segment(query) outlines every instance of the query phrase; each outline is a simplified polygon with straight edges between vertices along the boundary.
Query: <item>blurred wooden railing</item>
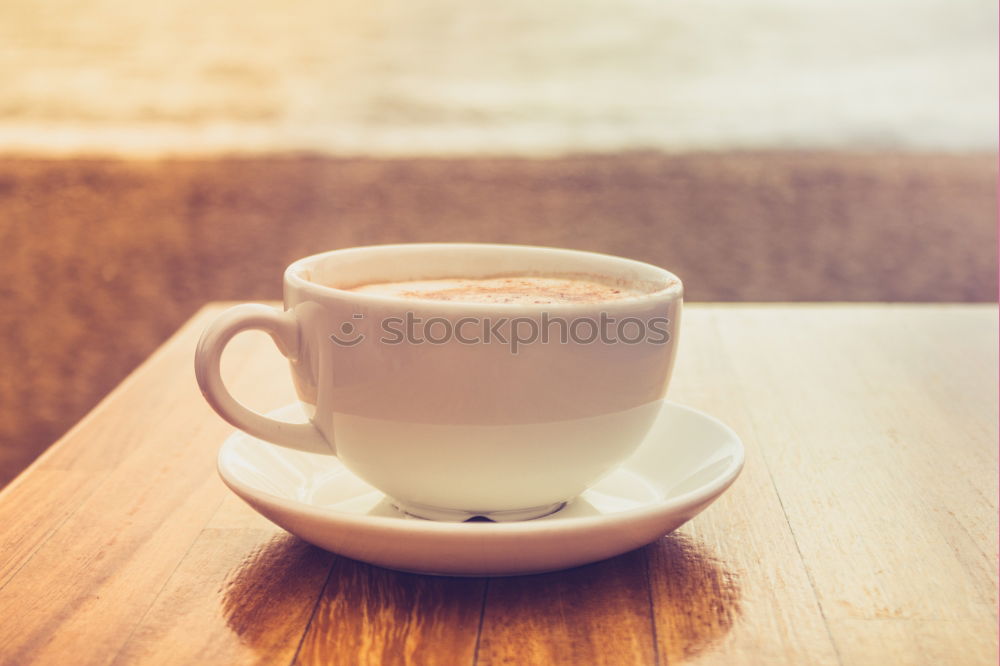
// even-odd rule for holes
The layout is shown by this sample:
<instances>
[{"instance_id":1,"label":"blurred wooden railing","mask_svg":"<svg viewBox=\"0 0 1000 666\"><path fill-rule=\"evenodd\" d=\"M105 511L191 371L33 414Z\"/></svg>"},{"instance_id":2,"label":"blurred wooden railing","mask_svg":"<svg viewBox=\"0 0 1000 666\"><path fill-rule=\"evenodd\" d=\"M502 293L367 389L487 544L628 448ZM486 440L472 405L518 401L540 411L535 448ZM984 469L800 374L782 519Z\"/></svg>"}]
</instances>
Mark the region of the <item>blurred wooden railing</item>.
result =
<instances>
[{"instance_id":1,"label":"blurred wooden railing","mask_svg":"<svg viewBox=\"0 0 1000 666\"><path fill-rule=\"evenodd\" d=\"M540 160L500 159L353 160L295 156L193 161L2 160L0 171L0 486L78 419L205 301L279 299L282 268L295 258L327 249L373 243L452 240L540 244L609 252L664 265L684 278L689 301L993 301L997 296L996 159L993 155L913 155L814 153L668 155L639 153Z\"/></svg>"}]
</instances>

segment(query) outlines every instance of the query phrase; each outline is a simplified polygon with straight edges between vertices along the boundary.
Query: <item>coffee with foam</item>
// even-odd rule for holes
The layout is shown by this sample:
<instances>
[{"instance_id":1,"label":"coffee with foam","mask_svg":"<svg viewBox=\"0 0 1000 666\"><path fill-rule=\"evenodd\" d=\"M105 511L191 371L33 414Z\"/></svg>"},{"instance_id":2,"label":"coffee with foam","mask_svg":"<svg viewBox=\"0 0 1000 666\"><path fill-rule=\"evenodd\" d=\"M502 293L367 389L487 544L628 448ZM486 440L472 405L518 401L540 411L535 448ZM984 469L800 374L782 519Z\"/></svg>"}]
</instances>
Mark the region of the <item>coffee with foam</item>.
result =
<instances>
[{"instance_id":1,"label":"coffee with foam","mask_svg":"<svg viewBox=\"0 0 1000 666\"><path fill-rule=\"evenodd\" d=\"M302 451L338 455L344 468L382 493L398 509L425 519L463 521L476 515L496 520L527 520L556 511L633 454L658 418L674 361L684 289L674 274L648 264L591 252L523 246L440 243L345 248L304 258L285 269L283 308L244 303L221 314L204 332L196 351L195 374L208 403L228 421L257 438ZM257 328L270 334L287 357L297 393L310 422L288 423L250 412L228 393L219 370L223 349L238 331Z\"/></svg>"},{"instance_id":2,"label":"coffee with foam","mask_svg":"<svg viewBox=\"0 0 1000 666\"><path fill-rule=\"evenodd\" d=\"M486 304L591 304L636 297L648 294L651 290L627 283L621 283L592 276L583 277L513 275L508 276L485 278L450 278L364 284L349 290L360 293L410 299Z\"/></svg>"}]
</instances>

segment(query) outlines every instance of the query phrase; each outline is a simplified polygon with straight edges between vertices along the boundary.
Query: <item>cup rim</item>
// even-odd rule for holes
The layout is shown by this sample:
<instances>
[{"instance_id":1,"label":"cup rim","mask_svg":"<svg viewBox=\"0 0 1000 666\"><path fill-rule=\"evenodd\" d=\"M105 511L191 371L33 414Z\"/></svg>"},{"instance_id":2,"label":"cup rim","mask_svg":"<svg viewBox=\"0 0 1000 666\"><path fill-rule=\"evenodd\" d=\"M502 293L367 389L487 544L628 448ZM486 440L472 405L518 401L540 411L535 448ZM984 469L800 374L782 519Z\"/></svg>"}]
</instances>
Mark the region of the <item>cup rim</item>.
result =
<instances>
[{"instance_id":1,"label":"cup rim","mask_svg":"<svg viewBox=\"0 0 1000 666\"><path fill-rule=\"evenodd\" d=\"M522 311L537 312L555 310L565 311L628 307L662 301L683 300L683 284L678 276L664 268L645 262L605 253L548 246L493 243L428 242L366 245L330 250L300 258L289 265L284 272L285 283L315 293L361 303L371 303L395 306L423 307L432 306L443 311L466 311L472 308L493 311ZM614 261L622 266L657 273L667 284L657 291L612 300L583 303L480 303L461 301L446 301L357 292L312 281L302 275L307 269L332 256L404 249L408 251L424 250L452 251L490 249L509 249L515 251L542 252L595 258Z\"/></svg>"}]
</instances>

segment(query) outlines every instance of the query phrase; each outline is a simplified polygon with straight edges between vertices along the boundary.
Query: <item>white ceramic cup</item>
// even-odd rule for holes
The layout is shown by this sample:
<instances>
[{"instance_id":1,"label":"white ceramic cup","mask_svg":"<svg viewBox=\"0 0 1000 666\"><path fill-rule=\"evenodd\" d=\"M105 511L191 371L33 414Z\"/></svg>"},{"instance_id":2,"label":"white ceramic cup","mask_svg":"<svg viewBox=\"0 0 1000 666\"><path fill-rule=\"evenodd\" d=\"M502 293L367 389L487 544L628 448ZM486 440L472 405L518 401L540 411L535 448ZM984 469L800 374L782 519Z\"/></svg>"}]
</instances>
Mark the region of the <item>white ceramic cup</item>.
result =
<instances>
[{"instance_id":1,"label":"white ceramic cup","mask_svg":"<svg viewBox=\"0 0 1000 666\"><path fill-rule=\"evenodd\" d=\"M353 473L387 495L404 512L434 520L463 520L479 515L495 520L522 520L553 512L612 470L638 447L660 408L673 367L682 301L682 282L670 272L642 262L588 252L528 246L441 243L374 246L337 250L300 259L284 273L284 311L259 304L240 304L222 313L203 333L195 357L196 376L207 401L226 421L256 437L291 448L337 455ZM593 303L537 304L479 304L385 296L347 290L361 284L425 279L490 277L514 274L596 276L647 289L643 295ZM290 362L293 384L311 422L303 424L282 423L245 408L226 390L219 373L222 350L234 335L249 328L267 331Z\"/></svg>"}]
</instances>

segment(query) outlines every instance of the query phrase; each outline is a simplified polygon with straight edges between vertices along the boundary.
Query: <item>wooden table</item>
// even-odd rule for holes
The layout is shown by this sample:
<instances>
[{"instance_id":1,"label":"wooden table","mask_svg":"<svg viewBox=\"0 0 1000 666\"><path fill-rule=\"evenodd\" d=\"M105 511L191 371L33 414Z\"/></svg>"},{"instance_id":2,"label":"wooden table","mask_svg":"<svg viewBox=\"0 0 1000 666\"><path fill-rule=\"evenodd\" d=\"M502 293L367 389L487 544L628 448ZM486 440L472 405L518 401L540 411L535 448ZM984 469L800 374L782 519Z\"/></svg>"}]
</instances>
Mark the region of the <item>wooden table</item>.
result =
<instances>
[{"instance_id":1,"label":"wooden table","mask_svg":"<svg viewBox=\"0 0 1000 666\"><path fill-rule=\"evenodd\" d=\"M747 468L730 491L680 532L612 560L556 574L489 580L426 577L383 570L324 552L280 531L240 502L217 479L213 457L230 428L211 412L196 389L192 368L193 344L221 304L202 310L62 440L0 494L0 664L211 664L273 663L610 664L695 662L709 664L995 664L997 657L997 313L996 306L828 305L691 305L686 312L672 398L715 414L737 429L747 445ZM255 409L272 409L294 399L283 361L264 334L246 334L234 340L223 365L234 392Z\"/></svg>"}]
</instances>

